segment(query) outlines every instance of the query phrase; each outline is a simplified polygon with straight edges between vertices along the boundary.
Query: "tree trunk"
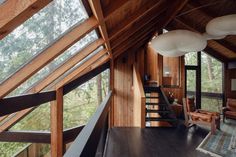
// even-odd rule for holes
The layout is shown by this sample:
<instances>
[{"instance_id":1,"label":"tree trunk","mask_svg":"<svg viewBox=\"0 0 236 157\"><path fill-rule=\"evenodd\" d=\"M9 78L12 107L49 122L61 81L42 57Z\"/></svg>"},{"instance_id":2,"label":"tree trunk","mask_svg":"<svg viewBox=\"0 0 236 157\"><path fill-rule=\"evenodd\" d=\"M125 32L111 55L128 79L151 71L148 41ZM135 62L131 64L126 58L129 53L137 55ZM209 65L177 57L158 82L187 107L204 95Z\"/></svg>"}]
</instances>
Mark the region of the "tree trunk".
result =
<instances>
[{"instance_id":1,"label":"tree trunk","mask_svg":"<svg viewBox=\"0 0 236 157\"><path fill-rule=\"evenodd\" d=\"M208 73L208 77L211 82L214 78L212 66L214 66L212 64L212 60L208 55L207 58L207 63Z\"/></svg>"},{"instance_id":2,"label":"tree trunk","mask_svg":"<svg viewBox=\"0 0 236 157\"><path fill-rule=\"evenodd\" d=\"M97 95L98 105L100 105L102 101L102 78L100 73L96 78L97 82Z\"/></svg>"}]
</instances>

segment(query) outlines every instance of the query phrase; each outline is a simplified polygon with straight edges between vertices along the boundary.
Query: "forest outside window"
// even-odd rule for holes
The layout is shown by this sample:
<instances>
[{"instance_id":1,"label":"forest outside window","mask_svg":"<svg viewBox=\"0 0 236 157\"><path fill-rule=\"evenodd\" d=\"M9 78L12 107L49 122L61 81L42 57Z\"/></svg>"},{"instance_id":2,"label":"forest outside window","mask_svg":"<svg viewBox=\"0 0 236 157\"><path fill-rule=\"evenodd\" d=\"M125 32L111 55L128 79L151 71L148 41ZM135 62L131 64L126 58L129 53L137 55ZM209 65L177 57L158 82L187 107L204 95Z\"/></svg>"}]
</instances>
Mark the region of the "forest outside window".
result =
<instances>
[{"instance_id":1,"label":"forest outside window","mask_svg":"<svg viewBox=\"0 0 236 157\"><path fill-rule=\"evenodd\" d=\"M0 84L25 64L29 62L33 57L37 55L41 52L47 47L56 41L61 35L74 26L80 24L87 19L88 19L88 15L81 1L82 0L55 0L30 18L8 35L0 41L0 65L1 69L0 76Z\"/></svg>"}]
</instances>

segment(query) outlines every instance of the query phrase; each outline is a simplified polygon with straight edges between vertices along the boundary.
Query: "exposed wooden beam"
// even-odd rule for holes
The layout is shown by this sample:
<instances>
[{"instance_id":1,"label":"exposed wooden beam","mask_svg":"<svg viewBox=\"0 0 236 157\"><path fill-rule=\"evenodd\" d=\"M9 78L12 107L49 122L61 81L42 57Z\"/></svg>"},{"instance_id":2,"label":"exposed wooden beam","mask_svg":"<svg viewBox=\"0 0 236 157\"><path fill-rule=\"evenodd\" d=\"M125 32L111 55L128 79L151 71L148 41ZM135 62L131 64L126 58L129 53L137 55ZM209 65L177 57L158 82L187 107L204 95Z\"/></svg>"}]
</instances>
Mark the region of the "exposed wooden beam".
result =
<instances>
[{"instance_id":1,"label":"exposed wooden beam","mask_svg":"<svg viewBox=\"0 0 236 157\"><path fill-rule=\"evenodd\" d=\"M28 19L33 15L52 1L53 0L7 0L7 1L0 5L0 40L3 38L18 26Z\"/></svg>"},{"instance_id":2,"label":"exposed wooden beam","mask_svg":"<svg viewBox=\"0 0 236 157\"><path fill-rule=\"evenodd\" d=\"M166 10L167 6L167 1L162 1L164 2L156 3L153 7L153 9L149 10L141 19L133 23L131 27L130 28L125 30L126 31L118 35L110 41L112 48L112 49L118 46L123 42L133 35L133 34L138 33L147 27L149 27L149 24L158 21L160 17L161 19L161 15L164 16L162 13Z\"/></svg>"},{"instance_id":3,"label":"exposed wooden beam","mask_svg":"<svg viewBox=\"0 0 236 157\"><path fill-rule=\"evenodd\" d=\"M121 52L122 54L122 50L124 52L128 49L130 48L128 47L132 47L132 45L137 43L137 41L141 41L142 39L147 37L148 36L149 38L153 35L149 33L152 33L157 29L151 25L150 27L136 35L137 36L132 36L125 41L121 43L121 46L114 48L113 53L114 51L114 56L117 56L117 53L119 56ZM140 44L142 44L141 42Z\"/></svg>"},{"instance_id":4,"label":"exposed wooden beam","mask_svg":"<svg viewBox=\"0 0 236 157\"><path fill-rule=\"evenodd\" d=\"M62 157L63 155L63 88L60 88L56 90L56 100L51 103L51 140L51 156L54 157Z\"/></svg>"},{"instance_id":5,"label":"exposed wooden beam","mask_svg":"<svg viewBox=\"0 0 236 157\"><path fill-rule=\"evenodd\" d=\"M0 87L0 99L7 95L22 83L51 61L62 53L76 42L86 35L88 33L96 28L98 24L96 19L94 17L90 17L90 18L81 24L74 27L68 31L54 43L50 46L48 47L36 57L29 62L29 63L24 66L1 84Z\"/></svg>"},{"instance_id":6,"label":"exposed wooden beam","mask_svg":"<svg viewBox=\"0 0 236 157\"><path fill-rule=\"evenodd\" d=\"M0 141L3 142L19 142L36 143L45 143L49 144L50 142L50 132L44 132L28 131L5 131L0 133Z\"/></svg>"},{"instance_id":7,"label":"exposed wooden beam","mask_svg":"<svg viewBox=\"0 0 236 157\"><path fill-rule=\"evenodd\" d=\"M157 6L155 5L160 5L163 1L164 0L159 0L156 4L148 8L146 7L141 7L141 9L135 14L131 15L125 20L118 25L114 28L112 30L109 34L109 39L111 40L128 28L134 23L139 20L144 16L151 10ZM152 2L150 1L146 2L148 3Z\"/></svg>"},{"instance_id":8,"label":"exposed wooden beam","mask_svg":"<svg viewBox=\"0 0 236 157\"><path fill-rule=\"evenodd\" d=\"M135 49L140 47L146 44L147 44L148 40L149 41L151 35L152 37L153 32L150 32L150 33L146 35L141 38L140 38L137 40L131 43L132 44L125 46L127 47L123 47L116 51L116 53L114 53L114 58L116 58L123 53L128 51L134 48L135 48Z\"/></svg>"},{"instance_id":9,"label":"exposed wooden beam","mask_svg":"<svg viewBox=\"0 0 236 157\"><path fill-rule=\"evenodd\" d=\"M101 57L107 53L107 50L103 49L105 50L102 50L93 56L81 65L75 70L69 74L63 79L61 80L55 85L56 89L58 89L65 85L71 81L74 80L72 79L81 73L79 72L83 72L82 71L93 63Z\"/></svg>"},{"instance_id":10,"label":"exposed wooden beam","mask_svg":"<svg viewBox=\"0 0 236 157\"><path fill-rule=\"evenodd\" d=\"M159 22L157 19L153 19L153 21L151 21L145 25L147 27L143 27L138 33L133 35L129 37L125 40L115 47L113 49L114 54L118 51L122 51L118 49L125 49L125 47L127 47L134 42L145 36L146 36L151 32L152 32L158 28ZM159 15L162 16L162 15L163 14ZM151 34L150 37L152 37Z\"/></svg>"},{"instance_id":11,"label":"exposed wooden beam","mask_svg":"<svg viewBox=\"0 0 236 157\"><path fill-rule=\"evenodd\" d=\"M9 114L26 109L32 107L37 106L50 101L55 100L56 97L55 92L56 91L49 91L51 92L47 92L32 94L26 95L14 97L6 98L0 100L0 116L3 116ZM3 129L0 127L1 130L0 131Z\"/></svg>"},{"instance_id":12,"label":"exposed wooden beam","mask_svg":"<svg viewBox=\"0 0 236 157\"><path fill-rule=\"evenodd\" d=\"M18 142L35 143L43 143L50 144L51 140L51 132L29 131L4 131L0 133L0 141L3 142ZM72 128L67 129L63 131L63 142L65 143L69 143L73 141L78 135L84 127L84 125L80 126L79 126Z\"/></svg>"},{"instance_id":13,"label":"exposed wooden beam","mask_svg":"<svg viewBox=\"0 0 236 157\"><path fill-rule=\"evenodd\" d=\"M102 10L103 12L101 5L101 1L99 0L89 0L90 5L92 9L94 15L99 23L99 29L102 36L105 42L105 45L109 53L111 54L111 48L110 43L108 38L108 34L105 21L104 16Z\"/></svg>"},{"instance_id":14,"label":"exposed wooden beam","mask_svg":"<svg viewBox=\"0 0 236 157\"><path fill-rule=\"evenodd\" d=\"M160 23L162 24L162 28L167 27L165 26L169 24L167 23L171 23L169 22L174 19L174 18L180 11L188 2L188 0L179 0L175 1L175 3L171 5L166 14L165 18L162 18L162 21Z\"/></svg>"},{"instance_id":15,"label":"exposed wooden beam","mask_svg":"<svg viewBox=\"0 0 236 157\"><path fill-rule=\"evenodd\" d=\"M86 57L91 53L94 51L103 44L104 44L104 40L102 39L98 39L91 44L85 48L80 52L79 52L74 56L71 58L58 68L46 77L34 87L32 89L33 92L40 92L42 90L59 77L70 69Z\"/></svg>"}]
</instances>

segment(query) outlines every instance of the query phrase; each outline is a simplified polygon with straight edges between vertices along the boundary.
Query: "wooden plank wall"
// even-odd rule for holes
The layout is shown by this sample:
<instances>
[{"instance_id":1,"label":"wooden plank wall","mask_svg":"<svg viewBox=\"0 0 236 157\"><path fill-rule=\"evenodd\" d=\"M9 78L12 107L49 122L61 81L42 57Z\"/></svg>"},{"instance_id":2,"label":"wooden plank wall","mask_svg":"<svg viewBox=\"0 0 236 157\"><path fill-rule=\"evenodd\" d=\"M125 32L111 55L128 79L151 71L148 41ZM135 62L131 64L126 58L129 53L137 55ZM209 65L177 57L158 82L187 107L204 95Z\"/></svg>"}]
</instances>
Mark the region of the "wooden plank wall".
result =
<instances>
[{"instance_id":1,"label":"wooden plank wall","mask_svg":"<svg viewBox=\"0 0 236 157\"><path fill-rule=\"evenodd\" d=\"M150 75L151 77L150 79L158 82L159 85L163 85L162 81L163 79L163 58L162 56L157 54L151 47L147 46L146 57L145 55L146 60L146 64L145 68L146 74ZM179 85L178 87L164 88L165 93L171 92L175 95L173 96L178 99L180 104L182 104L182 98L184 97L185 85L185 78L184 61L184 57L181 57L180 60L180 80Z\"/></svg>"},{"instance_id":2,"label":"wooden plank wall","mask_svg":"<svg viewBox=\"0 0 236 157\"><path fill-rule=\"evenodd\" d=\"M122 55L115 59L114 64L114 125L115 127L124 126L130 127L135 126L134 123L134 108L133 95L134 97L133 90L133 65L136 61L136 63L142 78L144 72L144 51L145 50L141 49L139 51L135 52L130 51L130 52L123 53Z\"/></svg>"},{"instance_id":3,"label":"wooden plank wall","mask_svg":"<svg viewBox=\"0 0 236 157\"><path fill-rule=\"evenodd\" d=\"M138 68L135 64L133 67L133 104L134 108L133 106L134 115L133 113L134 124L133 124L134 126L144 128L145 126L145 106L146 100L142 82L140 73L139 72Z\"/></svg>"},{"instance_id":4,"label":"wooden plank wall","mask_svg":"<svg viewBox=\"0 0 236 157\"><path fill-rule=\"evenodd\" d=\"M228 69L227 65L225 68L225 97L228 98L232 98L236 99L236 91L231 91L231 79L236 79L236 69Z\"/></svg>"}]
</instances>

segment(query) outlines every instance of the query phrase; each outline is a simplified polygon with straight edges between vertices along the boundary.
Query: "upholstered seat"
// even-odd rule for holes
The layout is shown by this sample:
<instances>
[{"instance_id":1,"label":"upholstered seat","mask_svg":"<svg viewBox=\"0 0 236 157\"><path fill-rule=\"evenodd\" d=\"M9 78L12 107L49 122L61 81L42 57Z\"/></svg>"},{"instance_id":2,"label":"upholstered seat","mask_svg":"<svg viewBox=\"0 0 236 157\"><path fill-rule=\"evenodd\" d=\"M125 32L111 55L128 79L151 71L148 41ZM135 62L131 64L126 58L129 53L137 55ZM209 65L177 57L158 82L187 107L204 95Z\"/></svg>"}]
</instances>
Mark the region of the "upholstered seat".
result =
<instances>
[{"instance_id":1,"label":"upholstered seat","mask_svg":"<svg viewBox=\"0 0 236 157\"><path fill-rule=\"evenodd\" d=\"M227 107L223 108L223 117L224 115L223 120L225 120L225 118L236 119L236 99L233 99L229 98L228 97L226 106Z\"/></svg>"}]
</instances>

